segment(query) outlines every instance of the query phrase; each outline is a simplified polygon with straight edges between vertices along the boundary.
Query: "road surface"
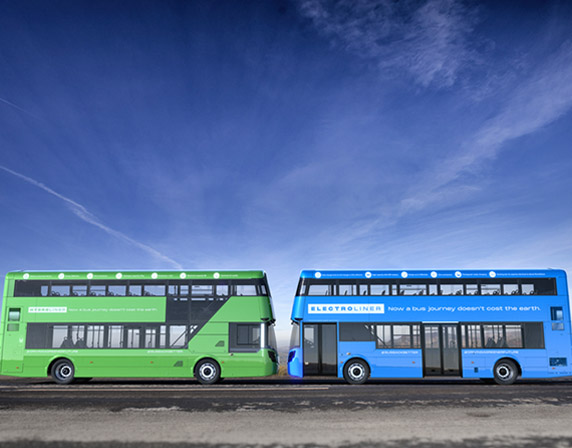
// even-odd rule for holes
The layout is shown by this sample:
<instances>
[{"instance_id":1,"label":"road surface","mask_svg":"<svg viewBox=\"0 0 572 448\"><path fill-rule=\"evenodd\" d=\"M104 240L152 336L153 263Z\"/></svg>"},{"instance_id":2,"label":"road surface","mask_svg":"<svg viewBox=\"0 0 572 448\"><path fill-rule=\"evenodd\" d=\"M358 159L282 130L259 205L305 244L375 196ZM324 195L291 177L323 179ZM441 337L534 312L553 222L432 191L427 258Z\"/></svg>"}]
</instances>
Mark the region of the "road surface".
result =
<instances>
[{"instance_id":1,"label":"road surface","mask_svg":"<svg viewBox=\"0 0 572 448\"><path fill-rule=\"evenodd\" d=\"M318 446L365 447L374 446L395 447L498 446L541 447L572 447L572 380L520 382L512 386L498 386L469 380L447 379L416 381L373 381L361 386L350 386L338 380L320 379L302 382L285 379L227 380L214 386L202 386L192 380L97 380L84 384L58 386L45 379L16 379L0 377L0 447L103 447L112 446L149 448L163 446L169 447Z\"/></svg>"}]
</instances>

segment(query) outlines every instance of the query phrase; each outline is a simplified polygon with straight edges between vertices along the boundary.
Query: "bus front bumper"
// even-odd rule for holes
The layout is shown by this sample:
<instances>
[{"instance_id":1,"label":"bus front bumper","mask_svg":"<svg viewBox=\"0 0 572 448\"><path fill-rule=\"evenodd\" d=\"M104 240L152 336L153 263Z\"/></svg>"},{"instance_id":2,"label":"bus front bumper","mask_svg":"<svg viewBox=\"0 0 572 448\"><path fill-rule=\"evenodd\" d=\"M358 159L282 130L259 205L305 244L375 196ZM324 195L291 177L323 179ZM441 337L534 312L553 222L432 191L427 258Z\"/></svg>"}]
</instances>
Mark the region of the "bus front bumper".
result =
<instances>
[{"instance_id":1,"label":"bus front bumper","mask_svg":"<svg viewBox=\"0 0 572 448\"><path fill-rule=\"evenodd\" d=\"M302 351L299 347L295 347L290 350L288 357L288 374L293 377L302 378L303 376L303 366Z\"/></svg>"}]
</instances>

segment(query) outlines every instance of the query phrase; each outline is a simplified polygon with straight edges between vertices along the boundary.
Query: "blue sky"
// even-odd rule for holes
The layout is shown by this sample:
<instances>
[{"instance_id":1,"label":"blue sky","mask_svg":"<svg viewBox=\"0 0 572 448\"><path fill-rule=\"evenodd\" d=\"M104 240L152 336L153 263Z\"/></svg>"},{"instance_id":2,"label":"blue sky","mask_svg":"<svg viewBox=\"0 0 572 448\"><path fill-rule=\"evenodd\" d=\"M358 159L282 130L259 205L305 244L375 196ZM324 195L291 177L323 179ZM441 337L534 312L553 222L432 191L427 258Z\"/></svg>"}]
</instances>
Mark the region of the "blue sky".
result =
<instances>
[{"instance_id":1,"label":"blue sky","mask_svg":"<svg viewBox=\"0 0 572 448\"><path fill-rule=\"evenodd\" d=\"M30 1L0 1L0 140L1 274L18 269L264 269L268 272L283 341L289 329L289 311L301 268L433 269L506 268L562 268L572 272L572 147L572 3L564 2L369 1L350 2L313 0L281 1Z\"/></svg>"}]
</instances>

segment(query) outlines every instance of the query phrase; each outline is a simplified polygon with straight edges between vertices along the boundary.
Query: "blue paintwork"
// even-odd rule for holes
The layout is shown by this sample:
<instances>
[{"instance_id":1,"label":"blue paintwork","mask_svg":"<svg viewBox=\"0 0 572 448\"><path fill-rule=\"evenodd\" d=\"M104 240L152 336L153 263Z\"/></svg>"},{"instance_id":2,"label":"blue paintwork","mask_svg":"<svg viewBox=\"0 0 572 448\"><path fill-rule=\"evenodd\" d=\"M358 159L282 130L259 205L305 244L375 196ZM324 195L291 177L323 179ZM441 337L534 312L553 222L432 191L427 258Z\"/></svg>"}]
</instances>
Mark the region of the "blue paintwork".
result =
<instances>
[{"instance_id":1,"label":"blue paintwork","mask_svg":"<svg viewBox=\"0 0 572 448\"><path fill-rule=\"evenodd\" d=\"M492 278L489 273L494 272L496 278L561 278L566 279L566 275L565 271L556 269L542 270L496 270L491 270L303 270L299 278L312 278L357 279L361 278L388 279L398 279L411 278L415 279L432 278ZM319 277L316 277L316 273L319 273ZM434 272L436 276L432 276Z\"/></svg>"},{"instance_id":2,"label":"blue paintwork","mask_svg":"<svg viewBox=\"0 0 572 448\"><path fill-rule=\"evenodd\" d=\"M302 349L299 347L295 347L290 350L289 356L289 360L291 356L292 358L288 363L288 374L293 377L299 377L299 378L303 377L303 368Z\"/></svg>"},{"instance_id":3,"label":"blue paintwork","mask_svg":"<svg viewBox=\"0 0 572 448\"><path fill-rule=\"evenodd\" d=\"M496 322L544 322L545 349L461 349L462 376L469 378L492 378L494 363L503 358L512 358L522 367L522 378L541 378L572 375L572 339L567 279L564 270L540 270L400 271L373 271L361 270L329 271L303 270L300 278L342 279L371 278L379 279L462 278L494 278L511 278L556 278L558 296L527 295L521 296L503 295L483 296L295 296L291 316L293 320L312 323L363 322L421 323ZM369 363L372 377L389 378L423 378L423 358L421 349L375 349L375 342L338 342L338 377L343 377L343 369L345 362L352 358L361 357ZM336 312L336 307L351 305L383 306L383 313L359 313L345 314ZM294 357L288 364L289 375L303 377L303 355L301 347L296 347ZM553 331L549 308L560 305L564 309L564 331ZM553 367L548 364L551 357L566 357L569 365ZM318 306L328 305L326 313L316 312Z\"/></svg>"}]
</instances>

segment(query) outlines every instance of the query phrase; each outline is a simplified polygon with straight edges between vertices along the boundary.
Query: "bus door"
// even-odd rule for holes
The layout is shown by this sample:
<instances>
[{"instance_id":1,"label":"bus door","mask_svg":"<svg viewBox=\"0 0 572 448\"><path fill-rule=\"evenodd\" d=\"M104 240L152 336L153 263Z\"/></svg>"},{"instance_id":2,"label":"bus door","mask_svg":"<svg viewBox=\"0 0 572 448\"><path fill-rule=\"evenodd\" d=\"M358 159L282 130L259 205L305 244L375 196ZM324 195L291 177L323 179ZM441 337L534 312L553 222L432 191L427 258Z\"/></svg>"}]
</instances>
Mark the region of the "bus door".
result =
<instances>
[{"instance_id":1,"label":"bus door","mask_svg":"<svg viewBox=\"0 0 572 448\"><path fill-rule=\"evenodd\" d=\"M422 337L424 372L424 376L456 375L460 375L460 347L459 328L458 324L423 324Z\"/></svg>"},{"instance_id":2,"label":"bus door","mask_svg":"<svg viewBox=\"0 0 572 448\"><path fill-rule=\"evenodd\" d=\"M337 325L332 323L324 324L309 324L303 323L303 356L304 362L303 375L337 375Z\"/></svg>"}]
</instances>

